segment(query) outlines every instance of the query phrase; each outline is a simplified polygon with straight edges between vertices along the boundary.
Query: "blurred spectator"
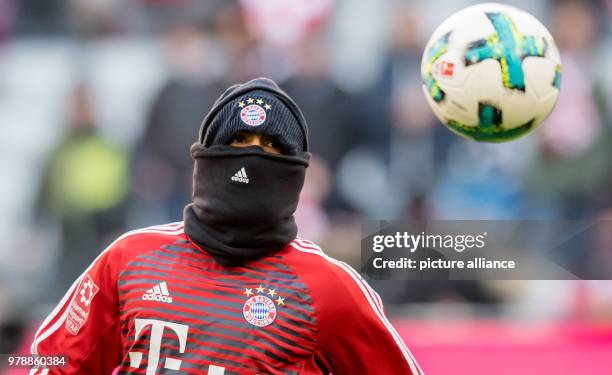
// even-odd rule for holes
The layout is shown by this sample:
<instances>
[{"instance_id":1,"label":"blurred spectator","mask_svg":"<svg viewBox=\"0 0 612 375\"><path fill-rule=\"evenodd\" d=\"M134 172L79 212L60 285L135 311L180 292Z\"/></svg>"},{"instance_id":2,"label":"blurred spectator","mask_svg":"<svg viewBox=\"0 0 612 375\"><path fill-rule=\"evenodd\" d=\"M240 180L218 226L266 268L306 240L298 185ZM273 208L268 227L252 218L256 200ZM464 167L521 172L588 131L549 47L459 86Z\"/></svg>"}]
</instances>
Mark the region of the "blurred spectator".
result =
<instances>
[{"instance_id":1,"label":"blurred spectator","mask_svg":"<svg viewBox=\"0 0 612 375\"><path fill-rule=\"evenodd\" d=\"M220 9L214 20L214 29L218 42L217 48L222 56L225 67L224 74L227 82L245 82L255 77L262 75L261 60L259 53L259 42L257 38L248 32L245 22L244 14L238 4L230 4Z\"/></svg>"},{"instance_id":2,"label":"blurred spectator","mask_svg":"<svg viewBox=\"0 0 612 375\"><path fill-rule=\"evenodd\" d=\"M19 341L22 326L16 318L16 311L14 311L14 306L11 302L9 286L4 278L0 278L0 301L4 301L0 305L0 353L10 353L15 350ZM0 364L0 371L2 370L3 364Z\"/></svg>"},{"instance_id":3,"label":"blurred spectator","mask_svg":"<svg viewBox=\"0 0 612 375\"><path fill-rule=\"evenodd\" d=\"M432 189L436 160L434 152L444 153L446 147L435 147L436 131L439 126L427 104L422 89L420 69L423 46L420 20L414 7L404 4L393 7L391 34L391 48L387 58L384 82L389 88L391 96L388 100L388 109L392 123L391 159L390 172L392 186L396 187L397 205L401 207L402 215L421 218L426 214L422 199ZM454 135L447 132L440 132L444 138L454 140Z\"/></svg>"},{"instance_id":4,"label":"blurred spectator","mask_svg":"<svg viewBox=\"0 0 612 375\"><path fill-rule=\"evenodd\" d=\"M40 194L40 206L42 216L50 216L60 224L62 235L60 256L61 270L58 274L58 280L53 286L53 290L58 293L66 289L99 252L103 243L108 241L111 234L124 227L122 205L128 184L127 163L126 154L98 134L92 119L92 106L86 86L80 85L73 91L72 114L68 130L59 144L49 157Z\"/></svg>"},{"instance_id":5,"label":"blurred spectator","mask_svg":"<svg viewBox=\"0 0 612 375\"><path fill-rule=\"evenodd\" d=\"M170 78L158 95L151 108L142 138L136 146L134 152L132 198L130 219L135 227L157 223L181 220L183 208L190 200L192 189L192 162L189 150L190 145L196 141L200 124L203 118L226 85L215 76L215 63L218 59L215 45L208 32L198 25L188 24L175 25L166 35L166 53L170 69Z\"/></svg>"},{"instance_id":6,"label":"blurred spectator","mask_svg":"<svg viewBox=\"0 0 612 375\"><path fill-rule=\"evenodd\" d=\"M0 0L0 46L5 42L15 21L14 18L15 17L14 4L13 0Z\"/></svg>"},{"instance_id":7,"label":"blurred spectator","mask_svg":"<svg viewBox=\"0 0 612 375\"><path fill-rule=\"evenodd\" d=\"M327 213L322 204L330 193L330 171L325 165L317 156L313 156L310 161L309 167L306 171L305 183L300 194L300 200L294 216L299 229L298 237L307 238L313 238L315 242L322 240L327 231L329 220Z\"/></svg>"},{"instance_id":8,"label":"blurred spectator","mask_svg":"<svg viewBox=\"0 0 612 375\"><path fill-rule=\"evenodd\" d=\"M246 24L250 32L263 42L285 47L294 45L302 40L327 21L330 15L335 0L295 0L291 1L279 0L241 0L240 2L245 14Z\"/></svg>"},{"instance_id":9,"label":"blurred spectator","mask_svg":"<svg viewBox=\"0 0 612 375\"><path fill-rule=\"evenodd\" d=\"M548 120L555 125L542 128L543 147L554 156L564 159L574 158L591 147L599 134L602 126L601 119L594 97L594 78L596 73L593 69L592 50L597 44L598 19L594 9L588 6L588 2L573 0L560 0L555 3L552 15L552 26L562 56L563 68L563 86L556 109ZM574 25L570 29L567 25Z\"/></svg>"},{"instance_id":10,"label":"blurred spectator","mask_svg":"<svg viewBox=\"0 0 612 375\"><path fill-rule=\"evenodd\" d=\"M129 0L125 1L117 0L110 1L117 1L119 12L114 16L120 20L122 31L129 35L140 34L145 36L158 35L180 24L211 24L221 9L236 2L235 0L209 0L205 1L197 0ZM75 0L87 2L100 0Z\"/></svg>"},{"instance_id":11,"label":"blurred spectator","mask_svg":"<svg viewBox=\"0 0 612 375\"><path fill-rule=\"evenodd\" d=\"M90 37L108 35L119 29L118 19L116 16L120 1L116 0L68 0L68 4L70 12L72 27L72 31L81 36L86 37Z\"/></svg>"},{"instance_id":12,"label":"blurred spectator","mask_svg":"<svg viewBox=\"0 0 612 375\"><path fill-rule=\"evenodd\" d=\"M339 195L334 174L342 157L346 154L350 146L354 144L357 135L352 122L354 114L357 109L352 98L340 89L329 74L329 56L326 45L321 35L317 33L304 38L293 50L292 59L294 63L294 76L282 84L283 89L289 93L299 105L302 110L309 125L309 141L310 151L319 158L321 168L327 170L326 174L331 175L331 191L324 203L324 207L329 210L347 209L346 204Z\"/></svg>"},{"instance_id":13,"label":"blurred spectator","mask_svg":"<svg viewBox=\"0 0 612 375\"><path fill-rule=\"evenodd\" d=\"M65 33L68 29L68 19L66 9L66 2L63 0L47 0L43 1L35 0L20 0L16 2L18 6L18 21L16 27L18 33L25 34L40 34L44 35Z\"/></svg>"},{"instance_id":14,"label":"blurred spectator","mask_svg":"<svg viewBox=\"0 0 612 375\"><path fill-rule=\"evenodd\" d=\"M604 113L596 98L597 71L593 51L599 44L600 38L597 12L599 8L596 1L559 0L553 2L552 17L552 30L561 53L563 68L562 86L558 102L555 109L548 120L536 134L540 139L539 156L531 163L527 173L526 186L532 194L532 198L537 201L541 197L559 207L561 217L581 217L588 213L594 190L604 189L609 177L612 164L612 151L609 146L611 140L609 127L604 124Z\"/></svg>"}]
</instances>

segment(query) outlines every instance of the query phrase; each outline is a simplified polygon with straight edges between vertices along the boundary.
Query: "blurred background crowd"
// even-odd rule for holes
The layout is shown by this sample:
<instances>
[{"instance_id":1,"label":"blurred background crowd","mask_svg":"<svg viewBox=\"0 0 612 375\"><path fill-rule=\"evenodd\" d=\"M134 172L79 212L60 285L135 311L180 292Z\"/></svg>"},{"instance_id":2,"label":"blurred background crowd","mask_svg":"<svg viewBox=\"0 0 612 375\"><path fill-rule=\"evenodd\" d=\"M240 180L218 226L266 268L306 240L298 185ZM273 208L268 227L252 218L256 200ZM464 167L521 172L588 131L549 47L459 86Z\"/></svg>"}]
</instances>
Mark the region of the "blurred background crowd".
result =
<instances>
[{"instance_id":1,"label":"blurred background crowd","mask_svg":"<svg viewBox=\"0 0 612 375\"><path fill-rule=\"evenodd\" d=\"M432 115L421 90L420 59L428 36L446 17L474 1L460 0L383 1L353 0L206 0L0 0L0 174L0 202L3 212L0 221L0 354L23 349L36 325L80 273L111 240L128 229L182 220L182 209L190 199L192 162L188 150L210 105L226 86L261 76L273 77L298 102L309 122L312 162L296 216L301 236L320 244L328 253L359 267L361 219L612 219L612 0L507 1L537 16L551 31L561 52L563 67L562 89L557 107L541 128L528 137L507 144L491 145L466 141L447 130ZM420 358L439 354L440 347L460 348L474 338L472 326L494 338L510 334L498 322L524 322L531 326L517 342L515 350L540 342L542 327L577 327L575 332L554 335L589 336L589 344L600 339L601 327L612 328L612 284L603 281L411 282L374 282L404 337ZM607 346L595 345L588 350L612 356L611 334ZM441 365L425 359L424 370Z\"/></svg>"}]
</instances>

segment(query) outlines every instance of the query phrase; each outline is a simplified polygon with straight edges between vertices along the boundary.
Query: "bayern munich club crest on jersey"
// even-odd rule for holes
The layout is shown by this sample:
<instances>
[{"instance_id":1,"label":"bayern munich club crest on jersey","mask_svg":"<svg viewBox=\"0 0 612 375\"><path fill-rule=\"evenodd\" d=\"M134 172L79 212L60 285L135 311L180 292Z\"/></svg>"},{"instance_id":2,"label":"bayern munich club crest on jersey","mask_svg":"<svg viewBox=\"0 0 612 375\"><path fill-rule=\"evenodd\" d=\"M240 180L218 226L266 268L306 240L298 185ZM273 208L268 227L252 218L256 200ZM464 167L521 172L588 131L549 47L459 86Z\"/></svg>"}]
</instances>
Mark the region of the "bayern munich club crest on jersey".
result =
<instances>
[{"instance_id":1,"label":"bayern munich club crest on jersey","mask_svg":"<svg viewBox=\"0 0 612 375\"><path fill-rule=\"evenodd\" d=\"M275 289L266 287L259 285L258 287L252 288L245 288L242 294L249 297L243 305L243 315L246 321L257 327L265 327L273 323L277 315L277 308L285 305L286 298L278 294Z\"/></svg>"},{"instance_id":2,"label":"bayern munich club crest on jersey","mask_svg":"<svg viewBox=\"0 0 612 375\"><path fill-rule=\"evenodd\" d=\"M266 296L262 295L257 295L248 299L243 306L243 314L246 321L255 326L260 327L264 327L270 325L275 319L277 314L274 302Z\"/></svg>"}]
</instances>

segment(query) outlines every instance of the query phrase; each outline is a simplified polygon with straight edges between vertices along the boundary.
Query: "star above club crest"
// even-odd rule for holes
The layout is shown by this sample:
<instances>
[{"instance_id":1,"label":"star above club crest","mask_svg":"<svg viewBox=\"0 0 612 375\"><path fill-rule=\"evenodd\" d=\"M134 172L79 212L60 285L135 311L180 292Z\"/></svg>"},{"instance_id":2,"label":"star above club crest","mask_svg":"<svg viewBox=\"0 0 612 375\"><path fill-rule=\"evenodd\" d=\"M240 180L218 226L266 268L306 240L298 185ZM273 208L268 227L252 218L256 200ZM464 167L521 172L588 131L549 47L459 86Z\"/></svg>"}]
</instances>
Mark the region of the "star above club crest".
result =
<instances>
[{"instance_id":1,"label":"star above club crest","mask_svg":"<svg viewBox=\"0 0 612 375\"><path fill-rule=\"evenodd\" d=\"M245 106L245 105L244 101L240 101L238 104L239 107L241 108Z\"/></svg>"},{"instance_id":2,"label":"star above club crest","mask_svg":"<svg viewBox=\"0 0 612 375\"><path fill-rule=\"evenodd\" d=\"M278 297L275 301L279 306L281 306L285 304L284 301L285 299L283 297L279 296Z\"/></svg>"},{"instance_id":3,"label":"star above club crest","mask_svg":"<svg viewBox=\"0 0 612 375\"><path fill-rule=\"evenodd\" d=\"M250 98L249 99L248 97L247 102L250 104L254 102L254 99Z\"/></svg>"},{"instance_id":4,"label":"star above club crest","mask_svg":"<svg viewBox=\"0 0 612 375\"><path fill-rule=\"evenodd\" d=\"M277 292L276 294L275 289L268 289L268 294L273 297L275 295L277 295Z\"/></svg>"},{"instance_id":5,"label":"star above club crest","mask_svg":"<svg viewBox=\"0 0 612 375\"><path fill-rule=\"evenodd\" d=\"M271 109L271 105L269 104L265 104L264 107L266 110L270 110Z\"/></svg>"},{"instance_id":6,"label":"star above club crest","mask_svg":"<svg viewBox=\"0 0 612 375\"><path fill-rule=\"evenodd\" d=\"M253 293L251 288L245 288L245 291L242 293L248 297L250 297L250 296L255 293Z\"/></svg>"},{"instance_id":7,"label":"star above club crest","mask_svg":"<svg viewBox=\"0 0 612 375\"><path fill-rule=\"evenodd\" d=\"M264 293L265 289L265 288L260 285L256 288L256 289L258 293Z\"/></svg>"},{"instance_id":8,"label":"star above club crest","mask_svg":"<svg viewBox=\"0 0 612 375\"><path fill-rule=\"evenodd\" d=\"M257 104L259 104L260 105L264 103L262 99L258 99L256 100Z\"/></svg>"}]
</instances>

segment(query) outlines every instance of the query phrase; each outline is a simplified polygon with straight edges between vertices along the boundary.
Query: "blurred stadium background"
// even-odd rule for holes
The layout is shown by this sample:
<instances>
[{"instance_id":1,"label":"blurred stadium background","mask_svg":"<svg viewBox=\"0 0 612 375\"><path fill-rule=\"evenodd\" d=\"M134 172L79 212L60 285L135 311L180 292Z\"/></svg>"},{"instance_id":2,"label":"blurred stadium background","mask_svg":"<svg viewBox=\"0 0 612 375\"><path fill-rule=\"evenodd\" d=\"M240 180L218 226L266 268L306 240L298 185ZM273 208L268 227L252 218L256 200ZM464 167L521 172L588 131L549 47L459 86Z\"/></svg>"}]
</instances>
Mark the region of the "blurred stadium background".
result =
<instances>
[{"instance_id":1,"label":"blurred stadium background","mask_svg":"<svg viewBox=\"0 0 612 375\"><path fill-rule=\"evenodd\" d=\"M612 0L506 1L533 13L551 30L563 55L563 87L556 110L538 131L522 140L500 145L476 144L455 136L438 123L427 106L420 87L420 60L423 46L433 29L450 14L474 2L463 0L394 1L342 0L245 0L241 1L149 0L0 0L0 177L0 354L26 351L34 329L75 278L110 240L128 229L180 220L191 193L189 146L195 139L200 122L215 98L229 84L265 75L275 79L298 101L309 121L313 158L297 215L301 236L320 243L327 252L359 267L360 219L612 219L612 29ZM612 355L612 283L603 281L401 282L372 282L384 298L390 316L427 374L609 374Z\"/></svg>"}]
</instances>

